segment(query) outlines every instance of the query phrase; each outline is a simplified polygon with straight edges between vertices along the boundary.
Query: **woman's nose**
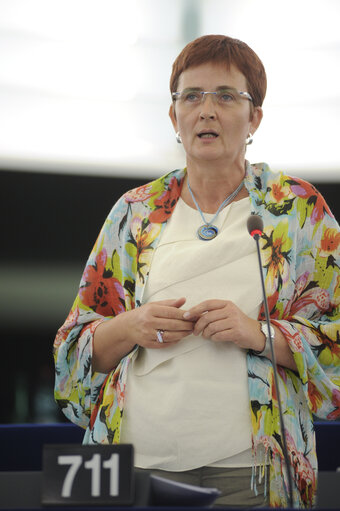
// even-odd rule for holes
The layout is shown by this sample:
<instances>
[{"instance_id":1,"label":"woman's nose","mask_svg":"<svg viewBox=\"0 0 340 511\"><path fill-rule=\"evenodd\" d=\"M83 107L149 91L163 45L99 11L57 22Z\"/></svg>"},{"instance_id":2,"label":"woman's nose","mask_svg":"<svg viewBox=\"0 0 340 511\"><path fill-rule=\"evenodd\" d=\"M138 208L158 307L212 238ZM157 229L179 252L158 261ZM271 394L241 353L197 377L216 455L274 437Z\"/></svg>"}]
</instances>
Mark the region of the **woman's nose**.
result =
<instances>
[{"instance_id":1,"label":"woman's nose","mask_svg":"<svg viewBox=\"0 0 340 511\"><path fill-rule=\"evenodd\" d=\"M204 110L203 112L203 109L200 113L200 118L203 119L214 119L216 118L216 114L212 110L210 111Z\"/></svg>"},{"instance_id":2,"label":"woman's nose","mask_svg":"<svg viewBox=\"0 0 340 511\"><path fill-rule=\"evenodd\" d=\"M216 116L215 107L215 103L214 99L212 95L207 94L203 96L202 101L200 105L201 107L200 114L200 118L203 119L214 119Z\"/></svg>"}]
</instances>

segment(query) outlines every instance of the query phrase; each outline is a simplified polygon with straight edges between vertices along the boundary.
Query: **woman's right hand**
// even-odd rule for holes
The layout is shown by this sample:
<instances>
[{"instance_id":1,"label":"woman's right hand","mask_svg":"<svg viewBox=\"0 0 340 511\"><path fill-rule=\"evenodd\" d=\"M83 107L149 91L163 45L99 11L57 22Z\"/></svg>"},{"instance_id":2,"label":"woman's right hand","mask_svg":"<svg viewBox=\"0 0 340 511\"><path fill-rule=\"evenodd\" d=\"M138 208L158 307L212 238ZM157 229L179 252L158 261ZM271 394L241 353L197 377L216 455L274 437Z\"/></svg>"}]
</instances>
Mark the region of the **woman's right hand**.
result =
<instances>
[{"instance_id":1,"label":"woman's right hand","mask_svg":"<svg viewBox=\"0 0 340 511\"><path fill-rule=\"evenodd\" d=\"M131 351L136 344L145 348L158 349L163 349L176 343L193 332L194 323L188 320L183 319L184 310L179 309L185 304L186 298L152 302L127 312L122 313L117 316L99 324L94 333L92 365L93 370L106 373L113 369L125 355ZM163 343L158 342L157 330L162 330Z\"/></svg>"}]
</instances>

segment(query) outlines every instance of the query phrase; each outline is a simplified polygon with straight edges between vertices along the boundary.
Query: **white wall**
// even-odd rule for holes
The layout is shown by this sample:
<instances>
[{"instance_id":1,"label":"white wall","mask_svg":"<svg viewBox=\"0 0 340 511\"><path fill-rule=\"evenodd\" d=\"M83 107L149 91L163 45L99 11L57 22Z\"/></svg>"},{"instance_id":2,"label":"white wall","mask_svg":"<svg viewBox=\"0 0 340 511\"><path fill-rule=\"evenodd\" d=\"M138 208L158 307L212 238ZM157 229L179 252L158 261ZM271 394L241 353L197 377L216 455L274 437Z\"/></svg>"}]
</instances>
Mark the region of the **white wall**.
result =
<instances>
[{"instance_id":1,"label":"white wall","mask_svg":"<svg viewBox=\"0 0 340 511\"><path fill-rule=\"evenodd\" d=\"M268 94L264 106L264 120L248 153L251 161L266 161L274 168L278 168L313 179L338 179L340 164L338 145L338 120L340 116L340 73L339 69L340 39L339 22L340 0L157 0L0 0L0 167L89 173L155 176L184 164L184 155L174 138L173 130L167 115L170 99L168 85L172 62L184 45L194 37L209 33L223 33L244 40L260 55L268 74Z\"/></svg>"}]
</instances>

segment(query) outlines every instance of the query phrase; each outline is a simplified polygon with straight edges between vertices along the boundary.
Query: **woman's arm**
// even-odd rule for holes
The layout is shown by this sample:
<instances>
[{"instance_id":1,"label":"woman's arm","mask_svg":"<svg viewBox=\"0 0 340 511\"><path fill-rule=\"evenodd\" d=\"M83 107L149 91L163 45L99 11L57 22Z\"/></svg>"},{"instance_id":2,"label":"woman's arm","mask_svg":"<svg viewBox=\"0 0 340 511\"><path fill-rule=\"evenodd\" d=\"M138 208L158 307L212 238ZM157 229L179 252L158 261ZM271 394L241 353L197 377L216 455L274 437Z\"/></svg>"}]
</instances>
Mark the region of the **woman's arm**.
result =
<instances>
[{"instance_id":1,"label":"woman's arm","mask_svg":"<svg viewBox=\"0 0 340 511\"><path fill-rule=\"evenodd\" d=\"M276 326L271 323L275 333L273 341L274 352L276 363L281 366L292 370L297 371L297 367L294 359L293 354L285 337L280 329ZM262 343L261 347L259 351L259 356L262 356L261 353L264 349L266 345L266 338L260 327L260 322L256 321L258 330L259 329L262 336ZM271 350L264 355L269 359L272 360Z\"/></svg>"},{"instance_id":2,"label":"woman's arm","mask_svg":"<svg viewBox=\"0 0 340 511\"><path fill-rule=\"evenodd\" d=\"M94 333L100 324L126 310L127 306L131 306L131 299L127 302L129 295L122 285L122 270L119 256L113 246L112 240L118 240L118 232L119 218L127 214L127 206L122 198L113 208L105 222L87 262L82 276L78 293L71 310L65 322L58 331L54 343L53 350L55 365L55 399L68 419L83 427L87 427L101 388L107 375L92 370L93 344Z\"/></svg>"}]
</instances>

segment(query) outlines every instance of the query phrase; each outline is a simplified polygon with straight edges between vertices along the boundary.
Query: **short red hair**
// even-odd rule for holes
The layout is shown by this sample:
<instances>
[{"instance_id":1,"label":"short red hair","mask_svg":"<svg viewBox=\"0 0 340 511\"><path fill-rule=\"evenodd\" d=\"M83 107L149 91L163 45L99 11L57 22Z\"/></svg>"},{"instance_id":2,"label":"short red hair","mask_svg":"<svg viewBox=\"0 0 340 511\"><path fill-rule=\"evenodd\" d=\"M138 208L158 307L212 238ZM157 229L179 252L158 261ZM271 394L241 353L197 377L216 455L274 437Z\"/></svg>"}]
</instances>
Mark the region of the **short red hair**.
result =
<instances>
[{"instance_id":1,"label":"short red hair","mask_svg":"<svg viewBox=\"0 0 340 511\"><path fill-rule=\"evenodd\" d=\"M179 78L182 72L189 68L198 66L208 62L220 62L225 63L228 69L232 65L236 67L245 77L247 82L248 90L252 97L254 106L262 106L263 101L266 93L267 83L266 73L263 64L255 52L245 43L237 39L222 35L207 35L202 36L187 44L173 63L172 72L170 80L170 89L171 93L177 91Z\"/></svg>"}]
</instances>

